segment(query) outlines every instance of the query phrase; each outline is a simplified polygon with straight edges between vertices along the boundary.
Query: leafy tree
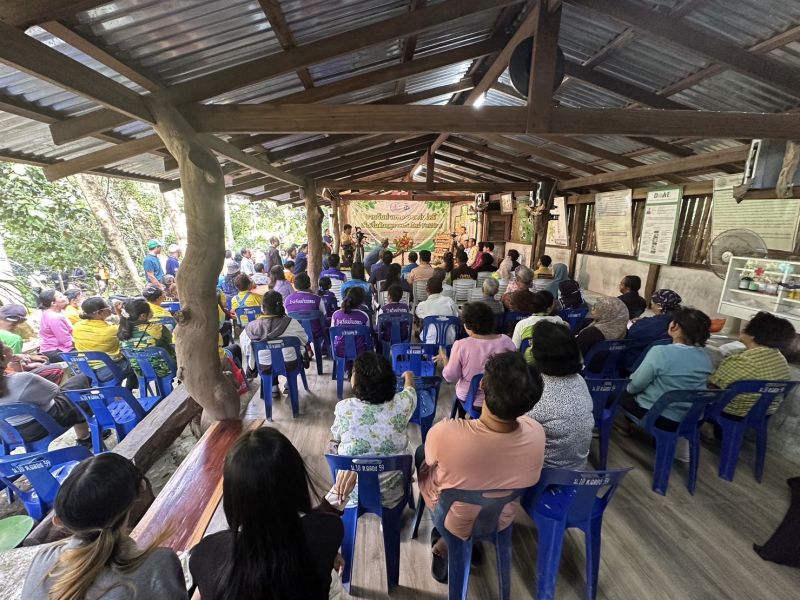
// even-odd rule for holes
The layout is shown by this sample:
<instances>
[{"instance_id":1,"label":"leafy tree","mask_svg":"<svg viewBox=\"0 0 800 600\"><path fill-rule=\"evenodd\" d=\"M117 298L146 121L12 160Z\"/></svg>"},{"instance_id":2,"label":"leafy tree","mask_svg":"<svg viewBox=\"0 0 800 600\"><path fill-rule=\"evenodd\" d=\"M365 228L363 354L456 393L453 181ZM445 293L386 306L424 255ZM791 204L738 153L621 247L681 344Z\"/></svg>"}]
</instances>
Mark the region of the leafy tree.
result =
<instances>
[{"instance_id":1,"label":"leafy tree","mask_svg":"<svg viewBox=\"0 0 800 600\"><path fill-rule=\"evenodd\" d=\"M247 198L239 197L231 197L229 201L230 214L235 242L233 250L238 250L244 247L267 249L270 237L276 235L282 240L284 249L293 243L298 244L304 243L307 238L305 226L306 218L306 209L302 206L281 205L271 202L250 202ZM325 217L322 228L330 227L329 216L325 211Z\"/></svg>"}]
</instances>

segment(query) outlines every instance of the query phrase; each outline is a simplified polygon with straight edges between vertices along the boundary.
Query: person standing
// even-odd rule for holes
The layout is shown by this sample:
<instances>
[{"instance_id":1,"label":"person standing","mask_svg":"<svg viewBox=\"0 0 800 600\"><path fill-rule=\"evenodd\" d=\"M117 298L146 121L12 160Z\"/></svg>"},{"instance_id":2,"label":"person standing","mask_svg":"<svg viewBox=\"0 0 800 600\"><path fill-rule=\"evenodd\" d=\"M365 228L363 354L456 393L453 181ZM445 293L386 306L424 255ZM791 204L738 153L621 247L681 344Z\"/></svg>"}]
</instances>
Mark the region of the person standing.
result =
<instances>
[{"instance_id":1,"label":"person standing","mask_svg":"<svg viewBox=\"0 0 800 600\"><path fill-rule=\"evenodd\" d=\"M270 246L267 251L266 258L265 270L267 273L271 273L273 267L278 266L282 268L283 265L279 249L281 243L279 238L275 236L270 238Z\"/></svg>"},{"instance_id":2,"label":"person standing","mask_svg":"<svg viewBox=\"0 0 800 600\"><path fill-rule=\"evenodd\" d=\"M295 263L293 271L294 276L307 270L307 261L308 263L307 254L308 244L304 243L299 248L295 257Z\"/></svg>"},{"instance_id":3,"label":"person standing","mask_svg":"<svg viewBox=\"0 0 800 600\"><path fill-rule=\"evenodd\" d=\"M351 266L354 260L355 245L352 236L352 225L348 224L344 224L341 236L340 245L343 256L343 266L347 267Z\"/></svg>"},{"instance_id":4,"label":"person standing","mask_svg":"<svg viewBox=\"0 0 800 600\"><path fill-rule=\"evenodd\" d=\"M177 244L171 244L168 248L169 255L166 261L166 275L176 276L180 264L181 250Z\"/></svg>"},{"instance_id":5,"label":"person standing","mask_svg":"<svg viewBox=\"0 0 800 600\"><path fill-rule=\"evenodd\" d=\"M384 238L379 245L375 246L366 256L363 261L366 273L370 274L373 265L377 263L388 246L389 242L388 238Z\"/></svg>"},{"instance_id":6,"label":"person standing","mask_svg":"<svg viewBox=\"0 0 800 600\"><path fill-rule=\"evenodd\" d=\"M240 268L241 272L249 276L255 275L254 263L251 259L252 254L250 249L244 247L241 251L242 260L241 258Z\"/></svg>"},{"instance_id":7,"label":"person standing","mask_svg":"<svg viewBox=\"0 0 800 600\"><path fill-rule=\"evenodd\" d=\"M145 257L143 263L144 270L147 283L151 283L160 287L164 272L159 259L159 255L161 254L162 246L161 242L155 239L152 239L147 242L148 253Z\"/></svg>"}]
</instances>

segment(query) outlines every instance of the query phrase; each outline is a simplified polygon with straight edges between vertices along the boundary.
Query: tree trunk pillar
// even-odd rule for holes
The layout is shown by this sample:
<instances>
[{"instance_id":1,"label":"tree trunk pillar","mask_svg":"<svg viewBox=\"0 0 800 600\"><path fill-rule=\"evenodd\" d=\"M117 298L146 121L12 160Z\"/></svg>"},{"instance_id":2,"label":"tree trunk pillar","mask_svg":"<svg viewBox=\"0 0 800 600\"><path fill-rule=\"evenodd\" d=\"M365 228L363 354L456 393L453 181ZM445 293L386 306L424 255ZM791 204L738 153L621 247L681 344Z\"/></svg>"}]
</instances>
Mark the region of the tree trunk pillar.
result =
<instances>
[{"instance_id":1,"label":"tree trunk pillar","mask_svg":"<svg viewBox=\"0 0 800 600\"><path fill-rule=\"evenodd\" d=\"M321 228L324 214L316 198L316 186L313 180L309 179L300 191L304 199L307 214L306 225L308 247L307 252L307 271L311 280L312 290L317 291L319 278L322 268L322 248L323 242Z\"/></svg>"},{"instance_id":2,"label":"tree trunk pillar","mask_svg":"<svg viewBox=\"0 0 800 600\"><path fill-rule=\"evenodd\" d=\"M218 353L219 322L216 289L217 279L224 259L225 243L225 185L222 171L214 154L199 141L196 133L177 109L167 101L153 96L146 99L149 108L156 121L154 129L170 152L178 161L181 184L183 190L188 242L186 254L177 275L182 307L175 336L179 370L178 374L190 396L204 408L206 417L213 419L238 419L240 410L239 396L232 384L223 374Z\"/></svg>"},{"instance_id":3,"label":"tree trunk pillar","mask_svg":"<svg viewBox=\"0 0 800 600\"><path fill-rule=\"evenodd\" d=\"M178 245L184 255L187 248L187 230L185 217L180 207L177 190L171 190L162 194L170 223L176 236Z\"/></svg>"}]
</instances>

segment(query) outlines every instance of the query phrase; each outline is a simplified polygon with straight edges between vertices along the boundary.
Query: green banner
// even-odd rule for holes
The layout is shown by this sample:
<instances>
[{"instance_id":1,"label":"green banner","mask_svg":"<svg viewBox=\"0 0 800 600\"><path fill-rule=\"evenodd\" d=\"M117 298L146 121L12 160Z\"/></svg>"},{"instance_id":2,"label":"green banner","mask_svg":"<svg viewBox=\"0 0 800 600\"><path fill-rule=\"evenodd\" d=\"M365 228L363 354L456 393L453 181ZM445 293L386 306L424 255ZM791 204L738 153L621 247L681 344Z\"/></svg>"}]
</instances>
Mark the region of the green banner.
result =
<instances>
[{"instance_id":1,"label":"green banner","mask_svg":"<svg viewBox=\"0 0 800 600\"><path fill-rule=\"evenodd\" d=\"M352 201L349 206L349 222L355 227L361 227L363 232L367 235L366 244L368 246L387 237L392 248L397 249L397 241L406 236L411 239L411 250L433 250L435 235L448 232L449 210L449 201L429 201L387 200L371 201Z\"/></svg>"}]
</instances>

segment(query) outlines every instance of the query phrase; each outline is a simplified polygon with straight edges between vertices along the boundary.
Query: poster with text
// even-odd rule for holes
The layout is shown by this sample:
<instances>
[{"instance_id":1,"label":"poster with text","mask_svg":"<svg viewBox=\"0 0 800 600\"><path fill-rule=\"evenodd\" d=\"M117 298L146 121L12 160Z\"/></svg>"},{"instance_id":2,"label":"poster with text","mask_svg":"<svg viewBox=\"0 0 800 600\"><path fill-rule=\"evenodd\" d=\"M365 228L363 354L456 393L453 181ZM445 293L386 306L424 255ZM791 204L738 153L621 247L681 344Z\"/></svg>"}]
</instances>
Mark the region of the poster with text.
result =
<instances>
[{"instance_id":1,"label":"poster with text","mask_svg":"<svg viewBox=\"0 0 800 600\"><path fill-rule=\"evenodd\" d=\"M671 263L676 237L683 192L683 186L664 188L650 190L647 195L638 256L639 261L667 266Z\"/></svg>"},{"instance_id":2,"label":"poster with text","mask_svg":"<svg viewBox=\"0 0 800 600\"><path fill-rule=\"evenodd\" d=\"M513 237L515 241L526 243L533 243L533 226L529 217L528 203L519 201L519 198L516 207L514 223L515 223L515 229Z\"/></svg>"},{"instance_id":3,"label":"poster with text","mask_svg":"<svg viewBox=\"0 0 800 600\"><path fill-rule=\"evenodd\" d=\"M632 189L600 193L595 195L595 226L598 252L629 255L633 254L632 231Z\"/></svg>"},{"instance_id":4,"label":"poster with text","mask_svg":"<svg viewBox=\"0 0 800 600\"><path fill-rule=\"evenodd\" d=\"M352 201L349 206L349 217L351 225L360 227L367 237L365 242L367 247L384 238L388 238L392 249L396 249L395 241L406 235L413 241L412 250L433 250L435 236L440 233L447 233L449 221L449 201L429 201L387 200L371 201Z\"/></svg>"},{"instance_id":5,"label":"poster with text","mask_svg":"<svg viewBox=\"0 0 800 600\"><path fill-rule=\"evenodd\" d=\"M733 187L741 183L742 175L731 175L714 179L712 214L712 238L730 229L750 229L762 237L768 249L792 252L795 247L800 219L800 199L764 199L746 198L738 204L733 195Z\"/></svg>"},{"instance_id":6,"label":"poster with text","mask_svg":"<svg viewBox=\"0 0 800 600\"><path fill-rule=\"evenodd\" d=\"M552 218L548 223L546 245L565 246L569 245L567 218L566 201L564 197L555 197L553 207L550 212Z\"/></svg>"}]
</instances>

